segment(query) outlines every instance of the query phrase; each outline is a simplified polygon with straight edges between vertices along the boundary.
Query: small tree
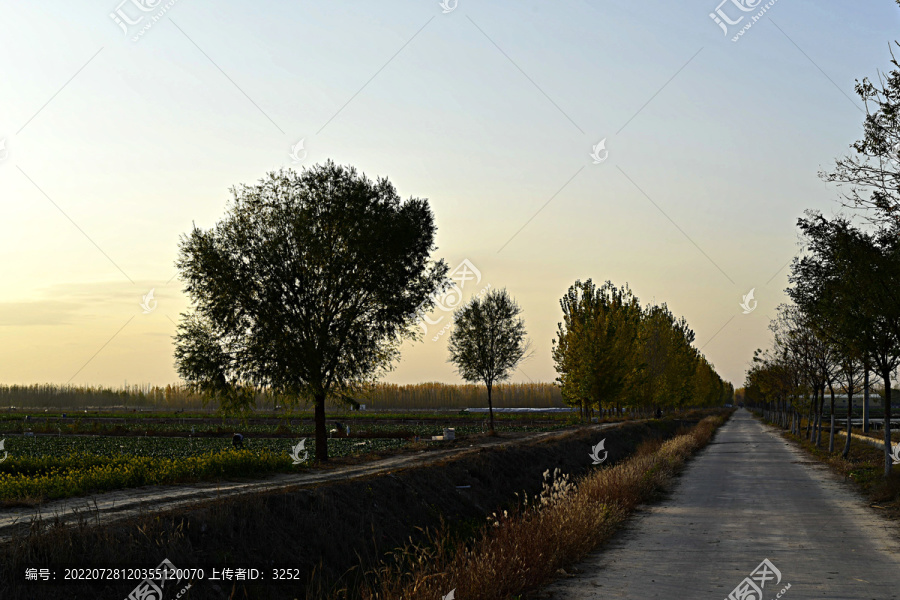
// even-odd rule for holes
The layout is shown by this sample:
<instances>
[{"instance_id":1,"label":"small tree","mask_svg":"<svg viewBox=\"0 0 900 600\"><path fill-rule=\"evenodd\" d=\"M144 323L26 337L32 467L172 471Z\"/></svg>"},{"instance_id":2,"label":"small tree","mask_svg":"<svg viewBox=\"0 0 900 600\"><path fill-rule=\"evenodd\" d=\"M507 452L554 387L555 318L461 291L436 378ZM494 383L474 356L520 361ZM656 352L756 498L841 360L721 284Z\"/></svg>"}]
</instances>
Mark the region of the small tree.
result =
<instances>
[{"instance_id":1,"label":"small tree","mask_svg":"<svg viewBox=\"0 0 900 600\"><path fill-rule=\"evenodd\" d=\"M454 327L449 338L450 361L456 365L458 373L468 382L482 382L486 385L490 422L490 432L494 432L492 389L494 384L508 379L512 372L528 352L530 344L525 338L526 333L524 320L518 317L522 311L516 302L510 297L505 289L490 291L483 299L476 298L454 314Z\"/></svg>"},{"instance_id":2,"label":"small tree","mask_svg":"<svg viewBox=\"0 0 900 600\"><path fill-rule=\"evenodd\" d=\"M222 406L232 409L254 405L256 391L263 390L314 403L315 410L316 461L327 461L325 399L350 402L349 394L387 369L398 354L401 340L415 337L413 326L418 310L433 307L433 296L444 288L447 265L430 260L436 229L427 200L414 198L402 202L388 179L372 181L352 168L329 162L297 172L291 170L270 173L256 185L233 189L234 201L224 219L207 232L197 228L182 239L177 265L194 309L184 316L176 337L175 355L178 372L191 386L217 398Z\"/></svg>"}]
</instances>

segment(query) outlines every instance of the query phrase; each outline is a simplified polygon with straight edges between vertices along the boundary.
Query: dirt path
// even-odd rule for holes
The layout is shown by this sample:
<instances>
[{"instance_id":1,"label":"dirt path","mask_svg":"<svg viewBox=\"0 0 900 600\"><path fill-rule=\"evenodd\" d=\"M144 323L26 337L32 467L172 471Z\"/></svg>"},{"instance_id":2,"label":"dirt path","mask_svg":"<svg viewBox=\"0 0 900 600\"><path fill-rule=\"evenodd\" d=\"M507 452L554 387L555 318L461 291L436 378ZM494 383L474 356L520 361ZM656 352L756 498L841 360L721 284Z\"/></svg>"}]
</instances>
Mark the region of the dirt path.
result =
<instances>
[{"instance_id":1,"label":"dirt path","mask_svg":"<svg viewBox=\"0 0 900 600\"><path fill-rule=\"evenodd\" d=\"M33 519L40 517L45 524L57 521L69 524L84 518L93 523L107 523L151 512L183 508L202 502L236 495L312 486L323 483L374 475L411 467L423 466L477 451L483 448L507 444L527 443L566 435L569 430L551 432L516 434L505 433L495 438L485 438L466 444L465 440L458 440L454 447L403 453L358 464L304 470L296 474L276 474L261 480L245 481L225 481L167 486L148 486L50 502L38 507L0 509L0 543L8 541L15 533L27 531ZM614 427L620 424L592 425L599 430Z\"/></svg>"},{"instance_id":2,"label":"dirt path","mask_svg":"<svg viewBox=\"0 0 900 600\"><path fill-rule=\"evenodd\" d=\"M878 516L832 472L753 418L747 411L738 411L718 433L713 443L689 464L670 498L639 513L635 520L602 551L578 566L579 575L556 582L542 591L538 597L558 599L626 598L635 600L688 598L794 599L830 598L887 600L900 598L900 532L895 524ZM752 585L766 584L751 595L731 595L767 558L779 573L765 565L766 573L757 573Z\"/></svg>"}]
</instances>

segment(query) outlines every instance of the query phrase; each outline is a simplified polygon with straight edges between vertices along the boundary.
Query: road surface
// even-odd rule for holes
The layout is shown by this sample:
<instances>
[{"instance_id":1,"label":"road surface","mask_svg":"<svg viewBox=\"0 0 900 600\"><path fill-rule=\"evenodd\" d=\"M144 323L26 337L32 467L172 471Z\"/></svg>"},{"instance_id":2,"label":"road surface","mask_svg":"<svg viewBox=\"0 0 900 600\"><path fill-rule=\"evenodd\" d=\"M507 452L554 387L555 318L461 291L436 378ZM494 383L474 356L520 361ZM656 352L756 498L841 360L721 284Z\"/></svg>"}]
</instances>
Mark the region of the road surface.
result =
<instances>
[{"instance_id":1,"label":"road surface","mask_svg":"<svg viewBox=\"0 0 900 600\"><path fill-rule=\"evenodd\" d=\"M742 600L770 600L779 596L783 600L818 600L822 599L873 600L900 599L900 527L876 514L866 501L826 468L741 410L719 431L713 442L690 463L669 498L640 512L616 538L574 570L577 574L557 581L540 592L538 598L583 600L632 599L726 599L766 558L780 573L780 578L765 564L767 573L752 579L762 593L733 596Z\"/></svg>"}]
</instances>

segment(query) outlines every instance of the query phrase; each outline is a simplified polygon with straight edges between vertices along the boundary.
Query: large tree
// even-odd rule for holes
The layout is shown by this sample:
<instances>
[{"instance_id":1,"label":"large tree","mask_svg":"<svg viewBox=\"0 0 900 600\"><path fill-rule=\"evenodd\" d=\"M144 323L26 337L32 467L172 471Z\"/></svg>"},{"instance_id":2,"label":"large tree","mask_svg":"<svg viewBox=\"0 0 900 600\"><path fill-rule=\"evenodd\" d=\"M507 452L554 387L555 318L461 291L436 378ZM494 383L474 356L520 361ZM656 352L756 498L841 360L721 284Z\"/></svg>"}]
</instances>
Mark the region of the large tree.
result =
<instances>
[{"instance_id":1,"label":"large tree","mask_svg":"<svg viewBox=\"0 0 900 600\"><path fill-rule=\"evenodd\" d=\"M527 356L530 345L527 340L524 320L519 316L522 311L518 304L511 298L505 289L491 291L483 298L475 298L460 309L454 315L454 326L449 338L450 362L456 365L459 374L467 381L484 383L486 387L490 421L490 432L494 433L494 425L492 401L492 390L495 383L507 380L521 360Z\"/></svg>"},{"instance_id":2,"label":"large tree","mask_svg":"<svg viewBox=\"0 0 900 600\"><path fill-rule=\"evenodd\" d=\"M178 372L189 384L226 404L241 406L252 402L255 391L264 390L315 403L316 460L327 461L325 399L349 401L351 393L391 367L403 339L416 337L413 325L417 310L445 286L446 264L431 260L436 230L433 215L425 198L402 201L386 177L373 181L353 169L329 161L297 173L292 170L272 172L256 184L232 188L233 199L223 219L208 231L196 227L182 238L177 266L192 304L177 332L175 356Z\"/></svg>"}]
</instances>

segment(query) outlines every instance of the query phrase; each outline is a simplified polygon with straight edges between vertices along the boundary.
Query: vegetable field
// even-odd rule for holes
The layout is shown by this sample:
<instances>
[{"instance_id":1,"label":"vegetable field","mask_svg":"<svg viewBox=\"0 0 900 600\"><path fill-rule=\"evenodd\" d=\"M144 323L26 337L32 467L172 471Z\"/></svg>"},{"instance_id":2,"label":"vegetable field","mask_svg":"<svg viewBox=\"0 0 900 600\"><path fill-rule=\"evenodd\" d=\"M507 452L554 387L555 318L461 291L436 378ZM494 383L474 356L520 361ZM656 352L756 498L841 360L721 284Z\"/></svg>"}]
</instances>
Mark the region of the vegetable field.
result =
<instances>
[{"instance_id":1,"label":"vegetable field","mask_svg":"<svg viewBox=\"0 0 900 600\"><path fill-rule=\"evenodd\" d=\"M17 436L4 439L4 448L8 455L0 465L0 502L54 499L110 490L151 485L183 483L234 477L252 477L275 472L288 472L302 468L315 457L314 444L307 443L308 461L296 466L290 456L291 447L300 440L272 439L250 439L243 450L232 449L230 440L216 439L95 436ZM397 449L406 442L399 440L383 439L363 440L345 438L329 440L329 454L335 457Z\"/></svg>"},{"instance_id":2,"label":"vegetable field","mask_svg":"<svg viewBox=\"0 0 900 600\"><path fill-rule=\"evenodd\" d=\"M218 419L141 417L116 419L50 416L5 415L0 421L0 440L0 502L11 503L49 500L141 486L187 483L242 477L258 477L277 472L295 472L309 467L315 457L313 425L310 419L275 419L265 422L239 424ZM336 458L396 451L409 446L418 438L424 442L441 433L450 420L437 420L367 419L350 421L351 437L335 437L328 440L329 457ZM545 431L567 426L563 420L540 422L510 419L497 427L498 431L514 432ZM455 424L456 436L479 434L484 429L479 419ZM308 441L298 455L306 459L297 465L291 457L292 449L305 437ZM244 449L232 448L231 434L239 431L245 436Z\"/></svg>"}]
</instances>

